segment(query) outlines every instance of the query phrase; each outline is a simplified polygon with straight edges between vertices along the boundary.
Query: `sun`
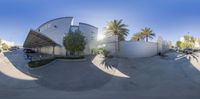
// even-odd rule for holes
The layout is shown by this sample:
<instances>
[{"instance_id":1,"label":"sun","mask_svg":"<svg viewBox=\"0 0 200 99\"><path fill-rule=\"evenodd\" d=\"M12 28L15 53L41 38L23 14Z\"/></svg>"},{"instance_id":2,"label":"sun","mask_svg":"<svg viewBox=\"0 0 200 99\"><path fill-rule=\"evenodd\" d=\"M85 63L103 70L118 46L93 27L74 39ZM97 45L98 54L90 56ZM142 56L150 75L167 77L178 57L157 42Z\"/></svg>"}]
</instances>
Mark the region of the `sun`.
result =
<instances>
[{"instance_id":1,"label":"sun","mask_svg":"<svg viewBox=\"0 0 200 99\"><path fill-rule=\"evenodd\" d=\"M105 36L103 33L98 33L97 38L98 42L100 40L103 40Z\"/></svg>"}]
</instances>

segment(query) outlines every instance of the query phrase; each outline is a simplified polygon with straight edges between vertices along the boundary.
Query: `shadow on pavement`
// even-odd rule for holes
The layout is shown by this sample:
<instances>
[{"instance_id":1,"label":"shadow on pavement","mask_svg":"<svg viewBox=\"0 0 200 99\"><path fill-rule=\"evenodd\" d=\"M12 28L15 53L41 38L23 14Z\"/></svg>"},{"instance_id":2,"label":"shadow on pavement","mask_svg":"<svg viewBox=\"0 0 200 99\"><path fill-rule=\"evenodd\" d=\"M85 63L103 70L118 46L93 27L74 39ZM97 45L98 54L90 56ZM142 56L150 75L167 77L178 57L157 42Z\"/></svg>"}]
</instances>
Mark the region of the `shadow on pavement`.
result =
<instances>
[{"instance_id":1,"label":"shadow on pavement","mask_svg":"<svg viewBox=\"0 0 200 99\"><path fill-rule=\"evenodd\" d=\"M187 95L193 95L200 91L198 87L200 83L200 73L190 62L185 56L177 56L180 54L174 53L170 53L175 55L170 55L166 58L161 58L158 56L148 58L134 59L123 59L116 65L116 60L110 59L101 61L97 64L94 64L92 61L95 57L88 58L84 61L74 61L60 60L56 60L49 64L37 69L29 70L30 74L37 75L37 80L33 80L39 85L51 89L55 90L70 91L87 91L99 88L104 90L117 91L133 91L140 95L157 95L157 94L166 96L173 95L185 95L187 92ZM125 77L121 77L113 75L117 70L113 71L112 72L113 68L117 68L121 73L126 73L130 78ZM109 65L104 67L97 67L98 64L104 64ZM109 73L106 72L99 68L110 69ZM10 62L15 62L14 60ZM122 65L118 67L119 64Z\"/></svg>"},{"instance_id":2,"label":"shadow on pavement","mask_svg":"<svg viewBox=\"0 0 200 99\"><path fill-rule=\"evenodd\" d=\"M104 85L110 81L113 76L104 72L96 67L90 60L76 62L72 61L59 60L55 60L54 62L45 67L38 69L29 71L33 74L39 76L39 80L35 81L39 84L48 88L59 90L72 91L82 91L94 89L98 88Z\"/></svg>"},{"instance_id":3,"label":"shadow on pavement","mask_svg":"<svg viewBox=\"0 0 200 99\"><path fill-rule=\"evenodd\" d=\"M51 63L39 68L28 70L28 75L32 76L37 77L37 81L36 79L35 81L37 84L50 89L68 91L84 91L94 89L101 87L110 81L114 76L103 71L98 68L97 67L96 65L92 63L92 59L95 57L90 57L83 61L74 61L60 60L56 60ZM26 56L24 55L19 55L21 56L16 58L15 56L18 56L19 52L5 52L4 54L15 67L21 71L24 72L23 66L21 66L25 63L20 64L20 62L25 62L24 60ZM111 67L117 67L115 63L114 65L109 66ZM112 61L110 60L105 62L110 64L109 61ZM121 77L115 77L118 78L123 78ZM105 67L104 67L105 69L107 68Z\"/></svg>"}]
</instances>

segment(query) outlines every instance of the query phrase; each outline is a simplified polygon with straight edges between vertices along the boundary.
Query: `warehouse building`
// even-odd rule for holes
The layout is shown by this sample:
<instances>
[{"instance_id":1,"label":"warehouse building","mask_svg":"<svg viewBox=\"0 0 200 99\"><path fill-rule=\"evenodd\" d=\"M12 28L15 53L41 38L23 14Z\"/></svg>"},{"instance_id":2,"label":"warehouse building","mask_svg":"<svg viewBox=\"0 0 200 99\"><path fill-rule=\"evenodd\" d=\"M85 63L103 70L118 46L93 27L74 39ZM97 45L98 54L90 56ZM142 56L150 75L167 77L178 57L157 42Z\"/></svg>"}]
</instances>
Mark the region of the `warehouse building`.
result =
<instances>
[{"instance_id":1,"label":"warehouse building","mask_svg":"<svg viewBox=\"0 0 200 99\"><path fill-rule=\"evenodd\" d=\"M66 55L66 51L63 45L63 38L71 29L71 31L75 31L78 30L82 32L86 39L86 44L84 52L82 53L86 54L84 55L91 54L91 50L92 48L96 48L97 44L97 40L98 28L89 24L83 23L79 23L78 25L74 25L73 20L74 22L74 18L72 17L60 17L62 18L57 18L49 21L43 24L36 29L34 30L32 29L30 30L26 39L23 46L25 48L30 48L38 52L47 54L58 55L62 55L62 56Z\"/></svg>"}]
</instances>

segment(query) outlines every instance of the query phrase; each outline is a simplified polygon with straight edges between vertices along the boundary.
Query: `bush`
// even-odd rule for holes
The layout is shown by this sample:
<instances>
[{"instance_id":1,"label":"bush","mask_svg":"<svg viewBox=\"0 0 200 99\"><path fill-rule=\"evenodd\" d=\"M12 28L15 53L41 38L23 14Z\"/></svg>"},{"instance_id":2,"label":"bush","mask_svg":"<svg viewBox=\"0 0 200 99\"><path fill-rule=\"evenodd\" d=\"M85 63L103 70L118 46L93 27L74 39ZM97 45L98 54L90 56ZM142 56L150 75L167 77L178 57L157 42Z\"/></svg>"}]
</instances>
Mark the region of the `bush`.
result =
<instances>
[{"instance_id":1,"label":"bush","mask_svg":"<svg viewBox=\"0 0 200 99\"><path fill-rule=\"evenodd\" d=\"M47 59L37 60L28 62L28 66L31 68L41 67L42 66L48 64L53 61L57 59L71 59L69 60L78 59L84 59L84 56L75 56L77 57L72 56L70 57L56 57Z\"/></svg>"},{"instance_id":2,"label":"bush","mask_svg":"<svg viewBox=\"0 0 200 99\"><path fill-rule=\"evenodd\" d=\"M55 59L72 59L70 60L77 59L84 59L86 57L82 56L70 56L64 57L60 56L62 57L55 57Z\"/></svg>"},{"instance_id":3,"label":"bush","mask_svg":"<svg viewBox=\"0 0 200 99\"><path fill-rule=\"evenodd\" d=\"M110 56L109 55L109 51L105 50L104 49L102 54L106 57Z\"/></svg>"},{"instance_id":4,"label":"bush","mask_svg":"<svg viewBox=\"0 0 200 99\"><path fill-rule=\"evenodd\" d=\"M177 41L176 44L177 47L181 48L181 44L182 42L181 41Z\"/></svg>"},{"instance_id":5,"label":"bush","mask_svg":"<svg viewBox=\"0 0 200 99\"><path fill-rule=\"evenodd\" d=\"M28 64L29 67L34 68L42 66L47 64L53 61L54 60L56 59L53 58L51 59L46 59L34 61L30 61Z\"/></svg>"},{"instance_id":6,"label":"bush","mask_svg":"<svg viewBox=\"0 0 200 99\"><path fill-rule=\"evenodd\" d=\"M8 45L5 43L2 44L2 49L4 50L8 50Z\"/></svg>"},{"instance_id":7,"label":"bush","mask_svg":"<svg viewBox=\"0 0 200 99\"><path fill-rule=\"evenodd\" d=\"M109 51L108 51L103 48L97 48L99 49L95 48L93 50L92 48L92 53L95 54L101 54L105 56L106 57L108 57L109 53Z\"/></svg>"},{"instance_id":8,"label":"bush","mask_svg":"<svg viewBox=\"0 0 200 99\"><path fill-rule=\"evenodd\" d=\"M94 55L98 54L98 48L92 48L91 50L92 54L96 54Z\"/></svg>"}]
</instances>

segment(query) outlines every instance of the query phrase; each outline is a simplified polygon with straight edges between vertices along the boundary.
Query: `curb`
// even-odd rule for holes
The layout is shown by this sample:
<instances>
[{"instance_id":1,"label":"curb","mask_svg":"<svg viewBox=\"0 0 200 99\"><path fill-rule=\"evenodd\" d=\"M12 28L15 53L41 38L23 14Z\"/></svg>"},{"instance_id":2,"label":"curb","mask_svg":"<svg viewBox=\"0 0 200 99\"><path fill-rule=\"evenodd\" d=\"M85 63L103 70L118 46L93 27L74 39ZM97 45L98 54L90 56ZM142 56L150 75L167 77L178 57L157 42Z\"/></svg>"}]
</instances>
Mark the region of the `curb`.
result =
<instances>
[{"instance_id":1,"label":"curb","mask_svg":"<svg viewBox=\"0 0 200 99\"><path fill-rule=\"evenodd\" d=\"M78 61L76 62L82 61L86 61L88 59L85 58L83 59L55 59L58 60L65 61L69 61L70 63L70 61L74 62Z\"/></svg>"}]
</instances>

